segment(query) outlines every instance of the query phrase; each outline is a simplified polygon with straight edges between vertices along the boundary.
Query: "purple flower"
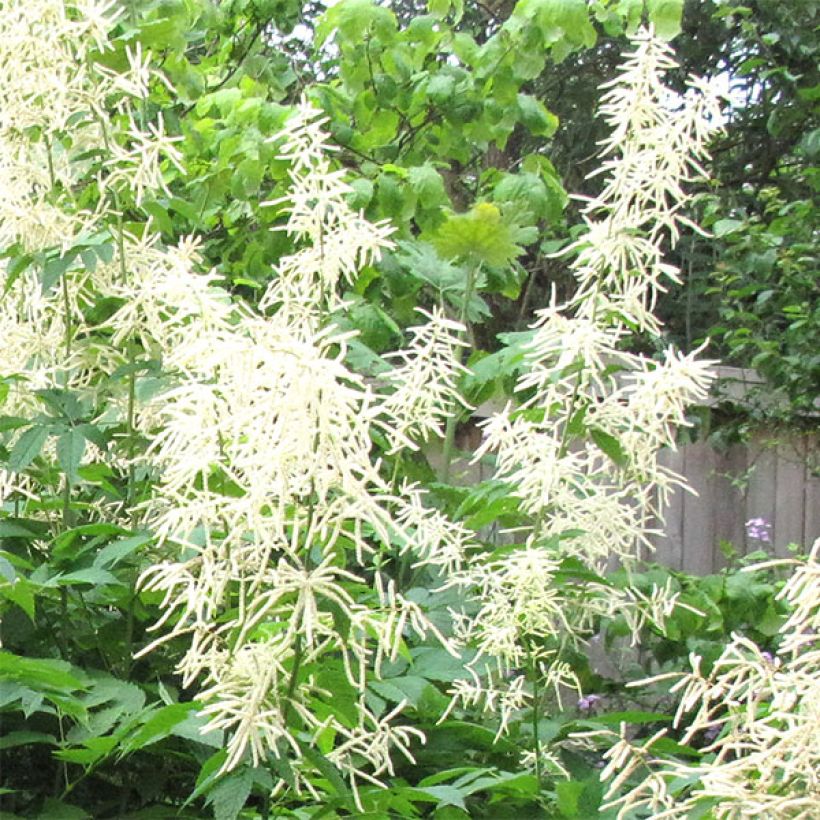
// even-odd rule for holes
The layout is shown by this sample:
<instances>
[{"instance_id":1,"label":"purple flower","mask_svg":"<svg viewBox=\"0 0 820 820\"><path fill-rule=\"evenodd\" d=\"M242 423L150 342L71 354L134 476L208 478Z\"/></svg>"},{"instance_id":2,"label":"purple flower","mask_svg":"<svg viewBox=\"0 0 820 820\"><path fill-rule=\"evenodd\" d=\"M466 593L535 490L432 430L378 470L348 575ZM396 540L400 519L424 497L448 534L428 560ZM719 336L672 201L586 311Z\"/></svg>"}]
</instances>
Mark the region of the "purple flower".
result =
<instances>
[{"instance_id":1,"label":"purple flower","mask_svg":"<svg viewBox=\"0 0 820 820\"><path fill-rule=\"evenodd\" d=\"M721 725L716 725L708 728L704 731L704 738L707 743L711 744L716 740L720 733L721 729Z\"/></svg>"},{"instance_id":2,"label":"purple flower","mask_svg":"<svg viewBox=\"0 0 820 820\"><path fill-rule=\"evenodd\" d=\"M773 654L767 651L763 651L762 650L761 655L768 663L773 664L774 662L774 658Z\"/></svg>"},{"instance_id":3,"label":"purple flower","mask_svg":"<svg viewBox=\"0 0 820 820\"><path fill-rule=\"evenodd\" d=\"M765 519L761 517L757 517L747 521L745 525L747 536L751 539L758 540L764 543L771 543L771 524Z\"/></svg>"},{"instance_id":4,"label":"purple flower","mask_svg":"<svg viewBox=\"0 0 820 820\"><path fill-rule=\"evenodd\" d=\"M577 704L578 709L583 712L589 712L593 710L597 704L602 701L602 697L595 694L590 694L580 698Z\"/></svg>"}]
</instances>

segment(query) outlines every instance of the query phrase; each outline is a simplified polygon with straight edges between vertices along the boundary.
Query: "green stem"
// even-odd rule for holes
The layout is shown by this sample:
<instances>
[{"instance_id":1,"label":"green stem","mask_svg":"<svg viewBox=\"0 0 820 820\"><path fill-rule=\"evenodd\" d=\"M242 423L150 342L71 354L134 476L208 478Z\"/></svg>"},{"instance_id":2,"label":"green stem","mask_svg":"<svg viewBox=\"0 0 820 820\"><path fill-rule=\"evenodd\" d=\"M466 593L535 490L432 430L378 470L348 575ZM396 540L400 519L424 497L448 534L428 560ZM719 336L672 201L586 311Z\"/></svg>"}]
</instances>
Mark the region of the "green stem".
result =
<instances>
[{"instance_id":1,"label":"green stem","mask_svg":"<svg viewBox=\"0 0 820 820\"><path fill-rule=\"evenodd\" d=\"M538 670L534 654L530 649L530 669L533 691L532 726L534 754L535 754L535 773L539 794L542 782L541 757L541 748L539 730L539 706L540 694Z\"/></svg>"},{"instance_id":2,"label":"green stem","mask_svg":"<svg viewBox=\"0 0 820 820\"><path fill-rule=\"evenodd\" d=\"M303 656L302 635L298 633L294 642L294 646L293 665L287 687L282 717L283 723L286 726L292 710L292 700L295 690Z\"/></svg>"},{"instance_id":3,"label":"green stem","mask_svg":"<svg viewBox=\"0 0 820 820\"><path fill-rule=\"evenodd\" d=\"M447 419L443 450L443 482L448 483L450 476L453 456L455 433L457 422L456 414L452 413ZM460 323L467 328L468 324L468 308L474 292L478 273L480 269L480 264L468 270L465 286L464 296L459 318ZM458 335L460 339L464 338L466 332L472 335L470 331L460 331Z\"/></svg>"}]
</instances>

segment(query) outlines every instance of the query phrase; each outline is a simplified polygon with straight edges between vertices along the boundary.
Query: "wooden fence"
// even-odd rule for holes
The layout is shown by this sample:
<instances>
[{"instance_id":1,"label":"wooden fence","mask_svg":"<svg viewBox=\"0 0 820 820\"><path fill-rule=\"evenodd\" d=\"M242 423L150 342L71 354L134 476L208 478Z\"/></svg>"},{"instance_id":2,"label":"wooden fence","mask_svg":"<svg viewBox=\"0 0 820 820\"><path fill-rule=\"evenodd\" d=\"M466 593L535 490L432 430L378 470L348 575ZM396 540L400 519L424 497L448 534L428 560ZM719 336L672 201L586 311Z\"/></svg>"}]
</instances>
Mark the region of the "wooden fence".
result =
<instances>
[{"instance_id":1,"label":"wooden fence","mask_svg":"<svg viewBox=\"0 0 820 820\"><path fill-rule=\"evenodd\" d=\"M761 432L746 443L719 449L704 441L683 445L676 450L663 450L660 462L684 477L696 494L677 489L665 511L664 536L654 538L655 551L651 559L670 567L694 574L710 574L727 564L720 542L728 542L741 556L762 549L779 556L787 556L790 543L807 549L820 535L820 478L817 435L795 435L776 438ZM746 390L762 381L753 371L719 366L720 400L741 401ZM454 466L457 480L468 484L491 476L491 469L484 465L469 465L460 459ZM764 519L770 529L770 543L750 537L745 523L751 519ZM481 433L474 426L459 444L462 452L476 449ZM476 416L485 417L500 409L501 405L489 402L476 410ZM441 455L436 447L425 452L434 469L440 463ZM820 402L816 404L820 418Z\"/></svg>"},{"instance_id":2,"label":"wooden fence","mask_svg":"<svg viewBox=\"0 0 820 820\"><path fill-rule=\"evenodd\" d=\"M820 534L820 476L812 470L812 461L816 466L817 437L809 435L791 437L785 440L769 440L765 434L759 434L750 443L718 450L705 441L682 446L676 451L665 450L661 455L661 462L685 477L697 495L681 491L676 492L665 512L665 536L656 539L654 559L667 566L696 574L708 574L721 568L727 562L720 547L720 541L729 542L742 556L761 548L782 557L788 555L787 546L792 543L808 548ZM761 517L770 527L771 543L750 537L745 526L747 521Z\"/></svg>"}]
</instances>

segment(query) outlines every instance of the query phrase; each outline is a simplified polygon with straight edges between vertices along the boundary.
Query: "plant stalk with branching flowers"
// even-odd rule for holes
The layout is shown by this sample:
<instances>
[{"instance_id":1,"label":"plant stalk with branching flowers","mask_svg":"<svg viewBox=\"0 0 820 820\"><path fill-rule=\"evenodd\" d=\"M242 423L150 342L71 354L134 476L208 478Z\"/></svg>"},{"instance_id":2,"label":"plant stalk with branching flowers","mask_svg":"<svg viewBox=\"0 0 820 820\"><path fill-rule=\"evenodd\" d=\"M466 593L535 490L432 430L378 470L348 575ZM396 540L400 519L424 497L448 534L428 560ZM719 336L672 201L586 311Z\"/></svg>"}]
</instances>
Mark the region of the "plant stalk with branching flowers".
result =
<instances>
[{"instance_id":1,"label":"plant stalk with branching flowers","mask_svg":"<svg viewBox=\"0 0 820 820\"><path fill-rule=\"evenodd\" d=\"M706 154L706 142L718 114L714 97L700 80L692 80L690 94L674 109L662 75L675 66L669 47L646 30L633 37L634 51L626 57L618 77L606 86L600 111L612 130L602 147L603 189L584 209L585 231L568 250L578 287L571 301L539 310L525 354L525 369L515 386L520 401L487 420L477 458L493 455L497 473L533 523L524 530L525 544L474 559L448 582L472 588L480 601L477 613L459 622L460 639L480 650L474 666L490 676L486 684L477 676L457 683L452 695L463 703L497 700L494 691L521 668L529 671L530 688L519 691L519 701L532 705L536 762L541 753L537 734L541 676L554 677L563 647L582 645L602 617L625 616L635 639L646 620L661 625L677 601L668 589L655 589L648 597L628 588L619 590L593 580L567 580L566 559L592 573L601 573L614 558L629 568L638 560L670 491L683 480L658 463L660 448L675 446L675 428L686 424L685 407L706 397L712 363L668 349L660 362L626 351L624 341L634 331L659 336L660 326L652 311L666 280L677 281L677 270L664 261L664 243L676 241L687 197L682 185L703 172L699 162ZM565 670L560 684L579 687L570 670Z\"/></svg>"},{"instance_id":2,"label":"plant stalk with branching flowers","mask_svg":"<svg viewBox=\"0 0 820 820\"><path fill-rule=\"evenodd\" d=\"M338 289L389 245L390 226L370 223L347 206L348 187L329 161L330 148L317 111L303 103L277 141L292 170L286 229L303 248L280 261L259 313L234 299L201 264L195 237L168 248L148 223L132 233L124 231L123 207L138 212L148 195L165 191L167 168L183 166L159 115L149 123L143 104L150 82L168 82L150 69L150 56L128 48L128 69L121 73L95 64L94 53L106 51L117 16L114 4L39 0L3 3L0 51L0 243L46 259L56 271L3 267L1 375L11 384L6 411L24 416L36 413L39 392L57 390L105 410L96 425L125 431L104 454L128 476L124 503L91 515L141 525L155 535L154 562L139 579L142 592L157 591L163 600L156 637L140 654L177 637L189 643L177 667L185 685L199 684L208 726L227 733L223 771L248 761L291 758L296 785L309 785L318 751L356 785L392 772L391 749L412 760L411 744L423 739L418 729L397 725L403 705L386 714L376 714L366 700L367 686L386 660L396 660L410 633L457 650L417 603L404 597L376 567L382 549L399 550L420 562L447 567L461 562L470 533L427 508L418 487L394 495L372 451L371 430L379 429L398 446L410 446L443 424L456 398L460 325L432 312L378 392L344 364L349 336L332 326L332 313L343 308ZM47 434L12 433L13 470L0 481L4 495L37 500L43 490L28 467ZM64 529L70 526L72 482L83 460L107 444L91 432L79 453L56 443L56 460L65 465ZM77 246L112 237L93 265L75 261ZM103 298L116 308L97 325L87 320L88 309ZM136 382L137 367L162 364L150 390ZM136 473L154 482L150 491L135 493ZM90 147L102 160L87 160ZM418 377L427 393L420 400Z\"/></svg>"}]
</instances>

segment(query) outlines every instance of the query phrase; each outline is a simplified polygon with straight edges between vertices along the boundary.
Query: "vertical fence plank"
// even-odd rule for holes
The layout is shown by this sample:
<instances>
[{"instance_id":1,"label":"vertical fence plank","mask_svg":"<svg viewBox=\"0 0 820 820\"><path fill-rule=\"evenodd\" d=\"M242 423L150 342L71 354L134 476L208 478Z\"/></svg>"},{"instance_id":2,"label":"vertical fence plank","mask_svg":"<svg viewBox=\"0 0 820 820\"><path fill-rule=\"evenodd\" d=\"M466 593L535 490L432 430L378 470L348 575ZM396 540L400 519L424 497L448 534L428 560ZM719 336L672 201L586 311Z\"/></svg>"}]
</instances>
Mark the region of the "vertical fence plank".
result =
<instances>
[{"instance_id":1,"label":"vertical fence plank","mask_svg":"<svg viewBox=\"0 0 820 820\"><path fill-rule=\"evenodd\" d=\"M768 446L764 437L758 436L748 445L749 451L747 460L751 471L749 483L746 493L744 520L755 518L762 518L769 522L774 530L777 518L775 489L777 482L777 459L775 450ZM745 536L745 547L744 554L760 549L766 545Z\"/></svg>"},{"instance_id":2,"label":"vertical fence plank","mask_svg":"<svg viewBox=\"0 0 820 820\"><path fill-rule=\"evenodd\" d=\"M715 453L716 466L711 503L714 510L715 525L714 540L714 555L711 570L716 571L728 563L719 545L721 541L729 542L734 549L743 555L745 536L745 504L744 495L738 483L746 473L747 465L747 448L741 445L733 445L726 450Z\"/></svg>"},{"instance_id":3,"label":"vertical fence plank","mask_svg":"<svg viewBox=\"0 0 820 820\"><path fill-rule=\"evenodd\" d=\"M820 474L815 474L812 469L812 461L816 466L816 459L811 458L812 454L818 454L818 437L814 435L805 436L804 452L805 456L804 513L803 535L802 542L807 552L811 548L815 540L820 538Z\"/></svg>"},{"instance_id":4,"label":"vertical fence plank","mask_svg":"<svg viewBox=\"0 0 820 820\"><path fill-rule=\"evenodd\" d=\"M697 497L687 493L683 499L682 521L683 543L682 569L687 573L698 574L707 574L712 572L713 567L715 540L714 517L712 503L714 496L714 450L706 442L697 442L684 447L684 473L690 486L696 491Z\"/></svg>"},{"instance_id":5,"label":"vertical fence plank","mask_svg":"<svg viewBox=\"0 0 820 820\"><path fill-rule=\"evenodd\" d=\"M777 450L777 475L775 489L776 519L773 538L776 555L785 556L790 554L786 548L790 543L802 543L804 524L804 489L805 467L803 460L793 441L780 444Z\"/></svg>"},{"instance_id":6,"label":"vertical fence plank","mask_svg":"<svg viewBox=\"0 0 820 820\"><path fill-rule=\"evenodd\" d=\"M650 555L649 559L670 568L678 570L683 569L683 514L684 496L690 494L685 490L677 486L673 491L668 503L662 512L663 524L658 522L657 527L662 530L663 534L652 539L656 551ZM661 451L658 461L661 466L670 469L680 475L684 473L684 452L682 448L672 450L667 448Z\"/></svg>"}]
</instances>

